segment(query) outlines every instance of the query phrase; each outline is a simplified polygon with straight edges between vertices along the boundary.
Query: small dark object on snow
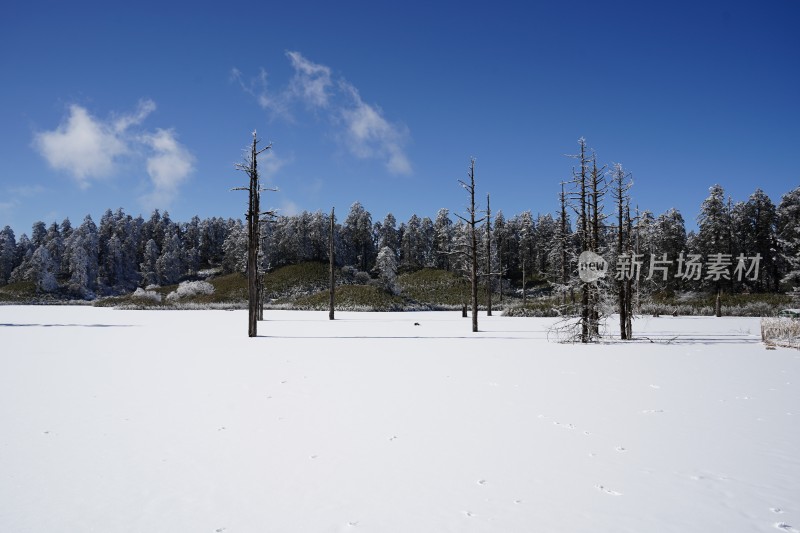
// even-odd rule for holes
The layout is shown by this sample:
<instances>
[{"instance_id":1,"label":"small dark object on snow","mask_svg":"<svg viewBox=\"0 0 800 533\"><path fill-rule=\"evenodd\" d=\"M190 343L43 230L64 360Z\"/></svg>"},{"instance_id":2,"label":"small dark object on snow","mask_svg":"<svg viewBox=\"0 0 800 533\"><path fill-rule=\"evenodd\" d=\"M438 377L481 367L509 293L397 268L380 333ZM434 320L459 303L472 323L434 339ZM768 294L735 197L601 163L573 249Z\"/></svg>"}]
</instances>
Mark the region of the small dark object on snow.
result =
<instances>
[{"instance_id":1,"label":"small dark object on snow","mask_svg":"<svg viewBox=\"0 0 800 533\"><path fill-rule=\"evenodd\" d=\"M415 321L414 326L420 326L420 323L416 322Z\"/></svg>"},{"instance_id":2,"label":"small dark object on snow","mask_svg":"<svg viewBox=\"0 0 800 533\"><path fill-rule=\"evenodd\" d=\"M677 317L678 316L678 312L677 309L673 311L672 315L673 317Z\"/></svg>"}]
</instances>

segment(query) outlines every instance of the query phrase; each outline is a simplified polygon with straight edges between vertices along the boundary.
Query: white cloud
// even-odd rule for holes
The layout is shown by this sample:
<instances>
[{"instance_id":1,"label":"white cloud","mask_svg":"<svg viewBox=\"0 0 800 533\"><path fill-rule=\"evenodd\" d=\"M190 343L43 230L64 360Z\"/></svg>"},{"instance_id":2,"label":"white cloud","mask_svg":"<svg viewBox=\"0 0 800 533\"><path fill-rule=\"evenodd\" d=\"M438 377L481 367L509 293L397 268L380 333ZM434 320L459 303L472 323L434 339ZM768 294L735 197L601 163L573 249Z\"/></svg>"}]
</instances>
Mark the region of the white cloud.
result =
<instances>
[{"instance_id":1,"label":"white cloud","mask_svg":"<svg viewBox=\"0 0 800 533\"><path fill-rule=\"evenodd\" d=\"M141 137L142 142L150 148L153 153L147 160L146 167L153 188L152 192L141 199L148 207L167 206L177 194L179 188L187 179L194 168L194 156L182 145L177 140L174 131L159 129L155 133L145 135Z\"/></svg>"},{"instance_id":2,"label":"white cloud","mask_svg":"<svg viewBox=\"0 0 800 533\"><path fill-rule=\"evenodd\" d=\"M290 200L284 200L281 204L279 208L277 208L277 214L280 216L293 216L299 214L301 211L296 203Z\"/></svg>"},{"instance_id":3,"label":"white cloud","mask_svg":"<svg viewBox=\"0 0 800 533\"><path fill-rule=\"evenodd\" d=\"M66 171L71 174L81 188L87 188L92 178L104 178L113 173L115 159L127 152L127 148L112 126L97 120L89 114L87 110L77 104L69 107L69 117L54 130L39 133L35 136L34 145L53 168Z\"/></svg>"},{"instance_id":4,"label":"white cloud","mask_svg":"<svg viewBox=\"0 0 800 533\"><path fill-rule=\"evenodd\" d=\"M265 70L261 69L258 76L257 76L246 83L240 70L234 67L231 71L230 77L231 81L236 82L245 93L253 97L262 108L291 121L291 116L289 112L287 99L289 95L285 92L273 95L268 91L268 76Z\"/></svg>"},{"instance_id":5,"label":"white cloud","mask_svg":"<svg viewBox=\"0 0 800 533\"><path fill-rule=\"evenodd\" d=\"M123 115L113 121L114 130L122 135L130 126L138 125L142 123L149 114L156 110L156 104L151 100L147 99L139 102L137 110L134 114L128 115Z\"/></svg>"},{"instance_id":6,"label":"white cloud","mask_svg":"<svg viewBox=\"0 0 800 533\"><path fill-rule=\"evenodd\" d=\"M90 187L92 181L107 178L115 174L121 161L133 162L134 166L143 164L150 178L152 190L141 199L149 207L164 207L169 204L194 168L194 156L178 140L174 130L159 128L151 132L143 131L138 128L157 107L153 100L143 99L133 113L115 114L105 121L93 116L84 108L76 104L70 106L68 116L55 130L37 133L34 138L34 146L53 168L68 172L82 189ZM25 195L26 188L21 188L16 192L21 196Z\"/></svg>"},{"instance_id":7,"label":"white cloud","mask_svg":"<svg viewBox=\"0 0 800 533\"><path fill-rule=\"evenodd\" d=\"M407 128L388 121L379 107L364 102L355 86L342 78L334 82L330 67L312 62L296 51L287 51L286 54L295 72L283 91L271 95L267 90L267 73L262 69L258 77L247 83L243 81L241 72L235 68L231 70L231 79L239 83L243 91L254 97L262 108L292 120L290 109L293 103L300 102L315 110L324 110L328 119L336 126L344 129L339 134L350 153L361 159L382 159L391 174L411 174L412 167L404 148L409 136Z\"/></svg>"},{"instance_id":8,"label":"white cloud","mask_svg":"<svg viewBox=\"0 0 800 533\"><path fill-rule=\"evenodd\" d=\"M34 146L47 161L52 168L68 172L82 189L88 188L92 180L106 178L114 174L117 160L130 152L126 132L132 126L140 124L155 108L155 104L150 100L143 100L139 105L135 113L120 116L113 120L104 121L94 117L84 108L76 104L70 105L67 118L54 130L37 133L34 138Z\"/></svg>"},{"instance_id":9,"label":"white cloud","mask_svg":"<svg viewBox=\"0 0 800 533\"><path fill-rule=\"evenodd\" d=\"M295 70L295 75L290 84L290 88L294 95L302 100L311 106L324 108L328 106L329 100L328 88L332 85L331 78L331 71L329 67L311 62L304 57L298 52L289 50L286 54Z\"/></svg>"},{"instance_id":10,"label":"white cloud","mask_svg":"<svg viewBox=\"0 0 800 533\"><path fill-rule=\"evenodd\" d=\"M389 123L383 116L381 110L366 103L362 100L356 88L343 80L340 85L344 93L348 95L351 102L350 106L341 109L341 117L344 122L347 134L347 145L353 154L361 158L367 158L380 157L386 160L386 167L392 174L411 174L411 165L403 149L403 144L407 136L407 131L403 128Z\"/></svg>"}]
</instances>

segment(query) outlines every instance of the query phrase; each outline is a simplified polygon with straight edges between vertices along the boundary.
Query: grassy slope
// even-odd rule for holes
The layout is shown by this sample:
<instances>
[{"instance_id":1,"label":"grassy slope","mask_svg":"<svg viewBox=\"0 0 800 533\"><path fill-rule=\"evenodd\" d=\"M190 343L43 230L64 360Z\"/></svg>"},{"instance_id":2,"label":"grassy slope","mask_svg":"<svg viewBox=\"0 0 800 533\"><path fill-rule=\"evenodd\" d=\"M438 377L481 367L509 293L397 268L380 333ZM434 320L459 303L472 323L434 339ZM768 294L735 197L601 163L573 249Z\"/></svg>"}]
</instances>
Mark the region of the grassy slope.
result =
<instances>
[{"instance_id":1,"label":"grassy slope","mask_svg":"<svg viewBox=\"0 0 800 533\"><path fill-rule=\"evenodd\" d=\"M374 285L360 285L343 282L341 272L337 271L337 310L457 309L467 302L469 297L469 287L465 280L454 273L433 269L423 269L399 275L397 282L398 295L393 295ZM328 309L328 267L326 263L311 262L283 267L265 275L268 306L304 309ZM207 280L216 288L213 295L199 295L180 300L179 307L247 307L246 276L237 273L212 277ZM774 316L782 309L791 306L790 298L782 294L723 294L723 314L729 316ZM641 314L672 314L674 310L681 315L708 315L713 312L714 295L698 293L681 296L669 296L655 295L640 307ZM0 287L0 303L15 304L38 303L76 303L63 296L37 293L33 283L25 282ZM493 307L506 307L508 314L520 316L553 316L559 303L556 298L529 298L524 307L518 297L505 296L503 303L496 294ZM175 307L165 297L177 287L168 286L155 289L162 297L161 303L133 297L129 295L98 299L93 305L159 308ZM482 289L479 294L481 308L485 303L485 293Z\"/></svg>"}]
</instances>

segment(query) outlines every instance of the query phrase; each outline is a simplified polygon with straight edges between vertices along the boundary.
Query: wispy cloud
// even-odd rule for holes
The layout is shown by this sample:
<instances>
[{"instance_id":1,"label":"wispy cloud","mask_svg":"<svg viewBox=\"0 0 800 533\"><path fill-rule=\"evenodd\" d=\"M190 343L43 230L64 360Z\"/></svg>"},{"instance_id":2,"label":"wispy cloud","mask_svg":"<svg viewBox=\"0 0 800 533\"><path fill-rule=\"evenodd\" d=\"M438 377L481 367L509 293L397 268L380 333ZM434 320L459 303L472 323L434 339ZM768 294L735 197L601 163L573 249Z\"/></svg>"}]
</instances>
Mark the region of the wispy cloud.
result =
<instances>
[{"instance_id":1,"label":"wispy cloud","mask_svg":"<svg viewBox=\"0 0 800 533\"><path fill-rule=\"evenodd\" d=\"M43 193L48 190L41 185L37 184L38 185L32 185L12 186L7 189L10 194L14 196L25 197L32 197Z\"/></svg>"},{"instance_id":2,"label":"wispy cloud","mask_svg":"<svg viewBox=\"0 0 800 533\"><path fill-rule=\"evenodd\" d=\"M76 104L69 106L67 116L54 130L40 132L34 135L33 145L52 168L68 173L80 188L87 189L95 182L115 176L123 159L144 166L150 178L152 190L142 198L148 207L164 207L170 202L193 169L194 158L187 148L178 142L174 130L160 128L150 132L138 128L156 109L156 103L144 98L132 113L113 114L107 119L100 119L90 114L86 108ZM21 190L17 194L22 196L25 191Z\"/></svg>"},{"instance_id":3,"label":"wispy cloud","mask_svg":"<svg viewBox=\"0 0 800 533\"><path fill-rule=\"evenodd\" d=\"M284 92L273 95L268 90L268 77L267 72L262 68L257 76L247 81L244 78L242 73L239 69L235 67L231 69L230 76L231 81L239 85L242 91L254 98L260 107L272 113L285 119L292 120L287 100L288 94Z\"/></svg>"},{"instance_id":4,"label":"wispy cloud","mask_svg":"<svg viewBox=\"0 0 800 533\"><path fill-rule=\"evenodd\" d=\"M390 122L378 106L366 103L355 86L342 77L335 80L330 67L310 61L297 51L287 51L286 55L292 66L294 73L284 89L273 93L268 90L266 72L262 69L259 76L245 83L239 69L232 69L231 79L239 84L244 92L254 97L262 108L277 116L290 119L292 105L299 103L316 111L322 111L333 126L340 129L339 135L347 150L357 158L383 160L388 171L393 174L411 174L412 166L404 150L410 134L404 125Z\"/></svg>"},{"instance_id":5,"label":"wispy cloud","mask_svg":"<svg viewBox=\"0 0 800 533\"><path fill-rule=\"evenodd\" d=\"M299 52L289 51L287 55L295 71L294 77L290 83L290 90L295 96L309 105L322 108L327 107L329 103L328 89L332 86L331 77L331 71L329 67L311 62L302 56Z\"/></svg>"},{"instance_id":6,"label":"wispy cloud","mask_svg":"<svg viewBox=\"0 0 800 533\"><path fill-rule=\"evenodd\" d=\"M184 146L179 143L173 130L158 129L155 133L145 135L141 138L143 143L152 150L152 154L147 158L146 167L152 186L152 191L143 198L143 202L149 207L153 207L169 205L181 186L186 180L193 169L195 158Z\"/></svg>"},{"instance_id":7,"label":"wispy cloud","mask_svg":"<svg viewBox=\"0 0 800 533\"><path fill-rule=\"evenodd\" d=\"M387 169L393 174L411 174L411 165L403 149L403 145L408 135L406 128L389 123L384 117L380 109L363 102L355 86L343 81L339 84L342 90L350 99L350 105L339 110L347 131L347 145L353 154L361 158L368 158L379 157L385 160Z\"/></svg>"}]
</instances>

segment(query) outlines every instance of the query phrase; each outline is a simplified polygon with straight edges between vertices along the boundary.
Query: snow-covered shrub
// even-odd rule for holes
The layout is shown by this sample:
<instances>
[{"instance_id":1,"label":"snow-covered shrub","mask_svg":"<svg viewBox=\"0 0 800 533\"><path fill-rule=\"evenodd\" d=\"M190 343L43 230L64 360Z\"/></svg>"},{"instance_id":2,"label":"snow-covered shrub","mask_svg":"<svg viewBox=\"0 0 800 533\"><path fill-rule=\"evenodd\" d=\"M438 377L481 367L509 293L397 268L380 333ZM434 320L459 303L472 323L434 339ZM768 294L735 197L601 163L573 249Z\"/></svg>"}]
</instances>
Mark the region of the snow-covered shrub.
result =
<instances>
[{"instance_id":1,"label":"snow-covered shrub","mask_svg":"<svg viewBox=\"0 0 800 533\"><path fill-rule=\"evenodd\" d=\"M201 295L209 295L214 293L214 287L211 283L204 281L188 281L184 282L181 282L176 290L169 293L167 296L167 301L175 301L183 298Z\"/></svg>"},{"instance_id":2,"label":"snow-covered shrub","mask_svg":"<svg viewBox=\"0 0 800 533\"><path fill-rule=\"evenodd\" d=\"M148 300L160 303L162 299L161 294L154 291L140 288L137 288L132 295L132 297L137 299Z\"/></svg>"},{"instance_id":3,"label":"snow-covered shrub","mask_svg":"<svg viewBox=\"0 0 800 533\"><path fill-rule=\"evenodd\" d=\"M763 318L761 321L761 331L762 341L769 345L775 345L800 348L800 320L786 317L778 317L774 318Z\"/></svg>"},{"instance_id":4,"label":"snow-covered shrub","mask_svg":"<svg viewBox=\"0 0 800 533\"><path fill-rule=\"evenodd\" d=\"M361 285L365 285L369 283L371 279L371 277L368 272L358 271L355 275L355 283Z\"/></svg>"}]
</instances>

